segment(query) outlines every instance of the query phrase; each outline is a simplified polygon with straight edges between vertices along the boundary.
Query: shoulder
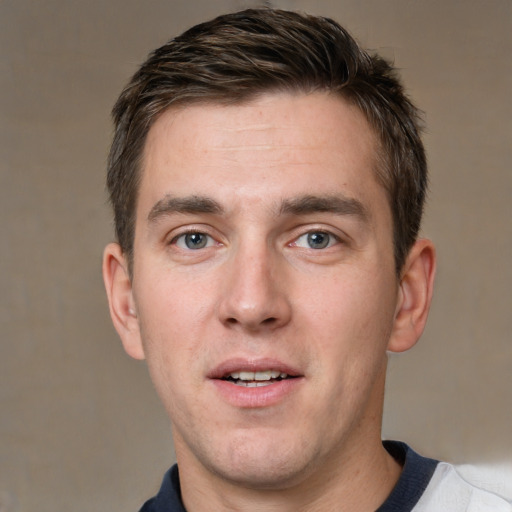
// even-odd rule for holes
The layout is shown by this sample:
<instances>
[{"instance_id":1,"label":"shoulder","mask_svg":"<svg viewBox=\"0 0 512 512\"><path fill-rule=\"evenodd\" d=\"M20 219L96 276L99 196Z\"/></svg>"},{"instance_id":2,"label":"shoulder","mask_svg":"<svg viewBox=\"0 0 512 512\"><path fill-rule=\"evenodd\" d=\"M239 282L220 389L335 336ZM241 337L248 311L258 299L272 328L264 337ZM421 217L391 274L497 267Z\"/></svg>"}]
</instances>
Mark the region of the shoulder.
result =
<instances>
[{"instance_id":1,"label":"shoulder","mask_svg":"<svg viewBox=\"0 0 512 512\"><path fill-rule=\"evenodd\" d=\"M493 493L477 487L465 480L456 470L454 466L440 461L428 485L419 501L414 509L414 512L427 512L444 510L470 512L512 512L512 504L503 498Z\"/></svg>"},{"instance_id":2,"label":"shoulder","mask_svg":"<svg viewBox=\"0 0 512 512\"><path fill-rule=\"evenodd\" d=\"M399 480L385 503L377 510L380 512L512 512L512 504L498 495L478 487L465 480L457 471L455 467L447 463L423 457L417 453L404 443L393 441L384 441L384 445L387 450L403 467Z\"/></svg>"}]
</instances>

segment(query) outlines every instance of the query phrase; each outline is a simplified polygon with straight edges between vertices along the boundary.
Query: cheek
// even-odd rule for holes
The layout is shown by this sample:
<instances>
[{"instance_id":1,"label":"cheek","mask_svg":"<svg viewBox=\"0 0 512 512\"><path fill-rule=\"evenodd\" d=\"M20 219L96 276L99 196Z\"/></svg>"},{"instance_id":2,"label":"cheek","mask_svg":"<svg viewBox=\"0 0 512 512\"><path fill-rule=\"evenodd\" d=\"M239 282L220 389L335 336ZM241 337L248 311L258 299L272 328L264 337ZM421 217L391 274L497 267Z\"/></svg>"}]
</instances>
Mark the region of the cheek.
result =
<instances>
[{"instance_id":1,"label":"cheek","mask_svg":"<svg viewBox=\"0 0 512 512\"><path fill-rule=\"evenodd\" d=\"M201 333L202 318L205 314L206 304L201 298L201 290L194 286L175 278L171 279L163 277L161 273L156 279L141 279L140 282L146 283L144 287L134 287L134 294L139 320L142 341L149 370L157 388L162 388L159 393L169 393L175 382L183 382L187 379L193 364L197 361L197 355L201 341L204 337Z\"/></svg>"},{"instance_id":2,"label":"cheek","mask_svg":"<svg viewBox=\"0 0 512 512\"><path fill-rule=\"evenodd\" d=\"M397 285L393 280L385 277L384 272L360 272L334 272L320 283L313 283L298 292L298 296L304 297L301 303L303 314L307 316L321 328L329 330L334 337L350 332L359 339L366 339L370 342L375 342L379 338L386 338L385 333L390 333L396 304Z\"/></svg>"},{"instance_id":3,"label":"cheek","mask_svg":"<svg viewBox=\"0 0 512 512\"><path fill-rule=\"evenodd\" d=\"M176 316L168 314L164 317L156 314L156 311L152 311L152 315L148 318L141 315L140 322L147 365L150 376L156 391L168 415L174 424L183 425L187 428L191 428L189 421L195 416L191 413L200 391L199 382L190 377L193 373L193 365L197 363L198 347L191 341L192 337L184 337L187 321L181 316ZM176 318L181 319L178 323Z\"/></svg>"},{"instance_id":4,"label":"cheek","mask_svg":"<svg viewBox=\"0 0 512 512\"><path fill-rule=\"evenodd\" d=\"M332 406L331 411L324 411L327 416L335 414L339 423L344 424L347 411L354 411L354 419L357 415L356 411L366 410L364 405L370 402L385 371L387 360L386 349L392 328L394 311L393 287L383 282L379 283L376 278L366 279L361 278L349 283L346 279L329 289L329 300L323 299L324 309L316 308L314 332L325 332L323 337L318 336L317 340L321 340L319 367L323 384L318 384L327 390L328 401Z\"/></svg>"},{"instance_id":5,"label":"cheek","mask_svg":"<svg viewBox=\"0 0 512 512\"><path fill-rule=\"evenodd\" d=\"M144 323L146 334L156 342L160 340L175 340L177 336L187 339L201 323L208 307L208 299L211 295L206 288L207 283L204 279L200 280L188 274L172 269L167 269L157 262L146 266L153 270L139 277L138 283L144 283L143 286L134 285L134 296L138 311Z\"/></svg>"},{"instance_id":6,"label":"cheek","mask_svg":"<svg viewBox=\"0 0 512 512\"><path fill-rule=\"evenodd\" d=\"M321 364L327 366L327 374L334 378L343 380L344 385L352 386L367 379L380 370L382 362L386 357L386 349L393 325L395 305L395 282L385 282L382 276L367 273L350 278L332 277L321 293L309 294L309 300L302 304L303 318L307 318L308 330L313 342L321 353Z\"/></svg>"}]
</instances>

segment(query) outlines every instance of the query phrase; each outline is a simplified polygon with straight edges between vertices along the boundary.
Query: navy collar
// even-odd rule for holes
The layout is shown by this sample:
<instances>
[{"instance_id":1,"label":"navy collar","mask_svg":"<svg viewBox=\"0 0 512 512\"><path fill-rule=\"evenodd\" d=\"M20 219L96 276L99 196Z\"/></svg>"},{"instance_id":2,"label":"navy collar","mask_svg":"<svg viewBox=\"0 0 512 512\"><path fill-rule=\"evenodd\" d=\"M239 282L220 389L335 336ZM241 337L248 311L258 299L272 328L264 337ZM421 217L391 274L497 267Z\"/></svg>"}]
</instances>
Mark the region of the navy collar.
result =
<instances>
[{"instance_id":1,"label":"navy collar","mask_svg":"<svg viewBox=\"0 0 512 512\"><path fill-rule=\"evenodd\" d=\"M384 441L383 444L386 449L403 467L399 480L386 500L375 512L411 512L428 486L439 461L420 456L404 443L395 441Z\"/></svg>"}]
</instances>

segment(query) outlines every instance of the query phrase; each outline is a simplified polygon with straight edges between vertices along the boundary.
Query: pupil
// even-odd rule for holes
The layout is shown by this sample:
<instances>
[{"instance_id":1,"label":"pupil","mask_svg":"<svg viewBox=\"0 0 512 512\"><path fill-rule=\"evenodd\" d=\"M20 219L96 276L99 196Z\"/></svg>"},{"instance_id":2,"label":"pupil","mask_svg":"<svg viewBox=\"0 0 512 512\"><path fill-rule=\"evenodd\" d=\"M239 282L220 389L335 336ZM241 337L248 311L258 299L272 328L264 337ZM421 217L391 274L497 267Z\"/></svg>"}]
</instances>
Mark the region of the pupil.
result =
<instances>
[{"instance_id":1,"label":"pupil","mask_svg":"<svg viewBox=\"0 0 512 512\"><path fill-rule=\"evenodd\" d=\"M185 240L186 246L190 249L198 249L202 248L206 246L207 239L205 235L200 233L190 233L185 236Z\"/></svg>"},{"instance_id":2,"label":"pupil","mask_svg":"<svg viewBox=\"0 0 512 512\"><path fill-rule=\"evenodd\" d=\"M308 243L311 248L316 249L322 249L328 246L329 240L329 236L327 233L317 232L308 234Z\"/></svg>"}]
</instances>

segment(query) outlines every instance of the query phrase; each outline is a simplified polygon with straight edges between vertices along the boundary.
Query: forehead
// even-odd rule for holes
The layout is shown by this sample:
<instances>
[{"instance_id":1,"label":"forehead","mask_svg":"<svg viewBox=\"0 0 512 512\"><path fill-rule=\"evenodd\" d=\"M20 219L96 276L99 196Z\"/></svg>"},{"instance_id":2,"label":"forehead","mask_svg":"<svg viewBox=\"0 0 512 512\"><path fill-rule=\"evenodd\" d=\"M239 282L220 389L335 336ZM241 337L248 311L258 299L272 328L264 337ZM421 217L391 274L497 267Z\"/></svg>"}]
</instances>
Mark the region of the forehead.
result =
<instances>
[{"instance_id":1,"label":"forehead","mask_svg":"<svg viewBox=\"0 0 512 512\"><path fill-rule=\"evenodd\" d=\"M267 94L246 103L234 105L194 104L168 110L159 117L148 134L144 153L143 172L139 197L142 206L149 208L165 194L172 195L209 195L222 201L230 196L269 197L274 193L281 201L288 192L291 196L306 193L335 194L334 187L347 195L354 195L354 186L362 196L377 185L374 170L377 160L377 144L373 131L359 109L341 98L327 93L295 94Z\"/></svg>"}]
</instances>

